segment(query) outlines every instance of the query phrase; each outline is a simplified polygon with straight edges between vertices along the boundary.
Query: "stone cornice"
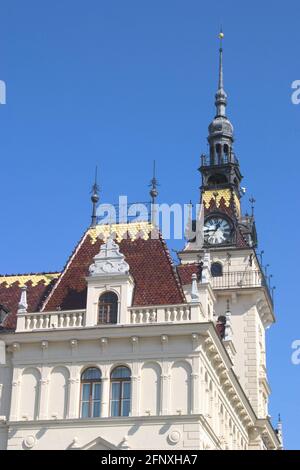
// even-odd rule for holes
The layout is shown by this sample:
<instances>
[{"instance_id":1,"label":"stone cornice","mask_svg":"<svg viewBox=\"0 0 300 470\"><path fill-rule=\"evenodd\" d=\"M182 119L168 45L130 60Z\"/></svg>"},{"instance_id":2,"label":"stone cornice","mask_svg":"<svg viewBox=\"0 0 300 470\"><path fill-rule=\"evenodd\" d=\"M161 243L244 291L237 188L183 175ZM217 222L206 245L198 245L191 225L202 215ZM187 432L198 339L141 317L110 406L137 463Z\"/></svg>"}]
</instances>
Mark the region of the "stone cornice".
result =
<instances>
[{"instance_id":1,"label":"stone cornice","mask_svg":"<svg viewBox=\"0 0 300 470\"><path fill-rule=\"evenodd\" d=\"M268 442L272 444L273 445L275 449L280 448L281 443L280 442L271 423L270 423L269 419L257 419L255 425L256 427L261 429L261 434L265 437L267 438Z\"/></svg>"},{"instance_id":2,"label":"stone cornice","mask_svg":"<svg viewBox=\"0 0 300 470\"><path fill-rule=\"evenodd\" d=\"M212 353L212 357L219 356L224 365L226 376L234 395L238 396L246 413L245 418L248 422L248 425L254 425L258 419L253 409L232 368L232 363L228 354L212 322L194 323L188 323L179 323L171 324L165 323L133 325L128 324L124 325L94 327L81 329L72 329L49 331L25 333L17 333L13 335L6 335L6 345L11 344L18 340L18 343L33 343L48 339L49 343L57 341L68 341L76 339L78 341L99 340L99 333L109 340L121 338L127 338L130 342L132 337L137 337L140 339L147 337L177 336L190 335L191 341L195 333L210 343L208 348L213 349ZM145 417L132 417L127 419L136 421ZM73 422L78 422L75 420L60 420L60 423L64 422L68 423ZM109 418L111 422L116 423L115 418ZM150 417L155 421L158 417ZM24 422L20 423L18 421L18 425L24 425ZM167 415L168 420L173 418ZM39 426L43 421L38 421ZM84 422L80 419L80 424ZM104 417L101 422L106 419Z\"/></svg>"}]
</instances>

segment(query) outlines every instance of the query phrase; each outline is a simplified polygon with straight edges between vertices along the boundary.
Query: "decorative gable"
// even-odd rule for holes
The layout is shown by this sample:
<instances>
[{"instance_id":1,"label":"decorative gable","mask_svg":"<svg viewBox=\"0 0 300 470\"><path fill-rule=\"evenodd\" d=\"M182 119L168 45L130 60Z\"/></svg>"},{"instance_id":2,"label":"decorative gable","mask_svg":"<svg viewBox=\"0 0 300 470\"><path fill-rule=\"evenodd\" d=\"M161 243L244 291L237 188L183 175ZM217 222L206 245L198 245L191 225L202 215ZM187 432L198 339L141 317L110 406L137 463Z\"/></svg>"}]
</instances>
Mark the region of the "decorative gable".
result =
<instances>
[{"instance_id":1,"label":"decorative gable","mask_svg":"<svg viewBox=\"0 0 300 470\"><path fill-rule=\"evenodd\" d=\"M99 323L99 303L104 294L114 295L117 300L117 310L116 315L117 323L126 323L128 308L132 305L133 293L135 284L133 278L129 272L130 266L125 260L125 256L120 251L120 247L114 240L111 235L100 247L99 253L94 256L93 261L89 268L89 274L86 279L88 285L87 296L87 307L86 324L91 326Z\"/></svg>"},{"instance_id":2,"label":"decorative gable","mask_svg":"<svg viewBox=\"0 0 300 470\"><path fill-rule=\"evenodd\" d=\"M110 237L107 242L101 245L99 254L94 257L94 262L90 265L89 270L89 276L101 276L114 275L127 274L129 271L129 266L125 259L124 255L120 253L119 247L115 241Z\"/></svg>"}]
</instances>

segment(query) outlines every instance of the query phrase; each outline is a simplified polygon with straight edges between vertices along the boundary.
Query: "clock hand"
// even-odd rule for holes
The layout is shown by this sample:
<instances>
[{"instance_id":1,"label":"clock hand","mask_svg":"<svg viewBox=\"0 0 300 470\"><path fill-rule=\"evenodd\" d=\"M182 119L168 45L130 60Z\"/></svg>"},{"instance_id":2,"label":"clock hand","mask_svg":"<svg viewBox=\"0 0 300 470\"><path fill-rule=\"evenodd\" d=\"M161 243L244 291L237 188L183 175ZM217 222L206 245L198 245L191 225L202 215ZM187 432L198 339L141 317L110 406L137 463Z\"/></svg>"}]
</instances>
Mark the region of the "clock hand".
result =
<instances>
[{"instance_id":1,"label":"clock hand","mask_svg":"<svg viewBox=\"0 0 300 470\"><path fill-rule=\"evenodd\" d=\"M219 224L214 231L214 233L218 231L220 227L220 222Z\"/></svg>"}]
</instances>

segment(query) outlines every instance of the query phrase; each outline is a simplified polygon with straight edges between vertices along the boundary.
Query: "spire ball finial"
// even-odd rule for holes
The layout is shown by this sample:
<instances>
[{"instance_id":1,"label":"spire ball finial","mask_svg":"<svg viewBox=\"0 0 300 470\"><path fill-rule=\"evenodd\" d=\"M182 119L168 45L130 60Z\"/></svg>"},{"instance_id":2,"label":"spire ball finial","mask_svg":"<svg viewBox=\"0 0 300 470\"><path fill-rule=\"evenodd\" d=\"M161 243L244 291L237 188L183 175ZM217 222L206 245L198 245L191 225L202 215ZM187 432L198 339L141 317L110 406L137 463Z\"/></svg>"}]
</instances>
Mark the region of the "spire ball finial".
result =
<instances>
[{"instance_id":1,"label":"spire ball finial","mask_svg":"<svg viewBox=\"0 0 300 470\"><path fill-rule=\"evenodd\" d=\"M217 92L215 96L216 100L215 103L217 111L217 116L225 116L225 111L227 103L227 97L226 93L224 89L223 74L223 52L222 41L224 37L224 35L222 29L222 27L219 34L220 43L219 52L219 65L218 84L218 88Z\"/></svg>"},{"instance_id":2,"label":"spire ball finial","mask_svg":"<svg viewBox=\"0 0 300 470\"><path fill-rule=\"evenodd\" d=\"M250 197L249 201L251 204L251 216L254 217L254 210L256 201L254 197L252 195L251 198Z\"/></svg>"},{"instance_id":3,"label":"spire ball finial","mask_svg":"<svg viewBox=\"0 0 300 470\"><path fill-rule=\"evenodd\" d=\"M220 28L220 33L219 31L218 37L220 41L220 51L222 51L222 41L224 38L224 34L222 29L222 25Z\"/></svg>"},{"instance_id":4,"label":"spire ball finial","mask_svg":"<svg viewBox=\"0 0 300 470\"><path fill-rule=\"evenodd\" d=\"M156 199L158 195L158 191L157 187L159 184L158 185L158 180L156 178L156 163L154 159L153 164L153 176L150 182L150 188L151 188L149 193L151 198L151 221L153 225L153 226L157 227L158 223L157 215L157 208Z\"/></svg>"},{"instance_id":5,"label":"spire ball finial","mask_svg":"<svg viewBox=\"0 0 300 470\"><path fill-rule=\"evenodd\" d=\"M157 191L158 182L156 178L156 163L154 159L153 164L153 176L150 182L150 188L151 186L150 195L152 200L152 204L156 203L155 202L155 200L158 195L158 189Z\"/></svg>"},{"instance_id":6,"label":"spire ball finial","mask_svg":"<svg viewBox=\"0 0 300 470\"><path fill-rule=\"evenodd\" d=\"M92 205L93 205L91 226L93 226L97 225L96 206L100 198L99 197L99 193L100 189L97 180L98 168L96 165L95 174L95 179L94 183L92 187L91 196Z\"/></svg>"}]
</instances>

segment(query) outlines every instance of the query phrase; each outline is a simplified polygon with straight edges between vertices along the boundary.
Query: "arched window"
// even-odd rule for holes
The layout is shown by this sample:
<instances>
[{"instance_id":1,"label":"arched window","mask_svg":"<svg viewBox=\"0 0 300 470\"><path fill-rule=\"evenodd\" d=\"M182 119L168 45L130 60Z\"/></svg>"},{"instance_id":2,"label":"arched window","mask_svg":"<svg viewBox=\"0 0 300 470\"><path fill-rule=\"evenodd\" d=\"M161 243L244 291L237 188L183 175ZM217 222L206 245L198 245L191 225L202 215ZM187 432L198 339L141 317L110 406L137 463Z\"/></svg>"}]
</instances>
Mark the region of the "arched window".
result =
<instances>
[{"instance_id":1,"label":"arched window","mask_svg":"<svg viewBox=\"0 0 300 470\"><path fill-rule=\"evenodd\" d=\"M114 369L111 374L111 385L110 408L110 412L111 416L129 416L130 412L131 398L131 372L129 368L124 366L119 366Z\"/></svg>"},{"instance_id":2,"label":"arched window","mask_svg":"<svg viewBox=\"0 0 300 470\"><path fill-rule=\"evenodd\" d=\"M223 159L224 163L227 163L229 159L229 148L227 144L224 144L223 149L224 154L224 158Z\"/></svg>"},{"instance_id":3,"label":"arched window","mask_svg":"<svg viewBox=\"0 0 300 470\"><path fill-rule=\"evenodd\" d=\"M223 274L223 269L222 264L218 262L215 262L211 264L211 273L212 277L221 277Z\"/></svg>"},{"instance_id":4,"label":"arched window","mask_svg":"<svg viewBox=\"0 0 300 470\"><path fill-rule=\"evenodd\" d=\"M118 307L118 296L113 292L106 292L100 296L99 301L98 319L98 323L104 324L113 323L117 323Z\"/></svg>"},{"instance_id":5,"label":"arched window","mask_svg":"<svg viewBox=\"0 0 300 470\"><path fill-rule=\"evenodd\" d=\"M216 144L216 148L217 160L217 164L220 164L221 162L222 148L221 144L217 143L219 144Z\"/></svg>"},{"instance_id":6,"label":"arched window","mask_svg":"<svg viewBox=\"0 0 300 470\"><path fill-rule=\"evenodd\" d=\"M84 418L96 417L100 417L101 409L101 372L98 368L89 368L84 371L81 376L81 417Z\"/></svg>"}]
</instances>

